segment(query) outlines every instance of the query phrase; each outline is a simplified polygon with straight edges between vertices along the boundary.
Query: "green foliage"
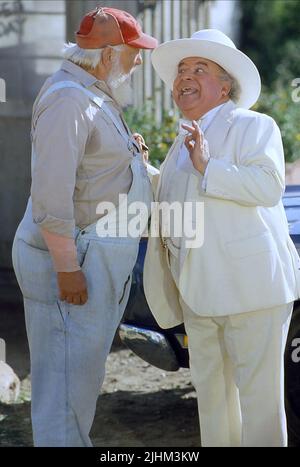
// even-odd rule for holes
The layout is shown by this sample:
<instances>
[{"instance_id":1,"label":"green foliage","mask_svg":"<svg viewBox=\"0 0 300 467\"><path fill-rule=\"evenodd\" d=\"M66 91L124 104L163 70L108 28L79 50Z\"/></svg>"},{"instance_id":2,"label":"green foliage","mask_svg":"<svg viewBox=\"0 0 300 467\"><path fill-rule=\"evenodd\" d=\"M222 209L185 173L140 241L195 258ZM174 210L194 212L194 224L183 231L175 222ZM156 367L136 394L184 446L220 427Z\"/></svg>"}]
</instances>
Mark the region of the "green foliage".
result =
<instances>
[{"instance_id":1,"label":"green foliage","mask_svg":"<svg viewBox=\"0 0 300 467\"><path fill-rule=\"evenodd\" d=\"M168 151L177 135L178 123L178 118L174 111L167 112L163 115L163 119L161 124L156 123L152 111L150 107L144 107L141 111L130 107L125 113L126 121L133 132L138 132L144 137L145 141L149 148L149 157L151 162L154 166L158 167L165 158Z\"/></svg>"},{"instance_id":2,"label":"green foliage","mask_svg":"<svg viewBox=\"0 0 300 467\"><path fill-rule=\"evenodd\" d=\"M300 128L299 124L300 120L300 102L296 103L292 101L292 92L296 89L291 86L291 84L284 86L278 82L272 90L264 88L260 98L254 109L258 111L272 116L279 126L282 135L286 161L294 161L300 157Z\"/></svg>"},{"instance_id":3,"label":"green foliage","mask_svg":"<svg viewBox=\"0 0 300 467\"><path fill-rule=\"evenodd\" d=\"M240 2L242 11L240 48L254 60L260 72L263 85L263 91L255 110L266 113L274 118L280 127L282 134L286 160L291 161L300 158L300 130L299 126L300 116L300 103L292 100L293 87L291 82L296 78L300 78L300 45L299 24L300 0L244 0Z\"/></svg>"},{"instance_id":4,"label":"green foliage","mask_svg":"<svg viewBox=\"0 0 300 467\"><path fill-rule=\"evenodd\" d=\"M277 70L276 81L284 85L289 85L292 80L296 77L300 77L300 37L299 40L288 40L282 49L282 56L280 61L276 69Z\"/></svg>"},{"instance_id":5,"label":"green foliage","mask_svg":"<svg viewBox=\"0 0 300 467\"><path fill-rule=\"evenodd\" d=\"M278 78L278 67L284 58L287 51L287 42L299 42L299 24L300 0L242 0L240 4L242 12L241 23L241 36L240 45L241 49L253 59L261 73L262 79L264 84L269 85ZM300 77L300 62L298 57L295 64L293 62L293 68Z\"/></svg>"}]
</instances>

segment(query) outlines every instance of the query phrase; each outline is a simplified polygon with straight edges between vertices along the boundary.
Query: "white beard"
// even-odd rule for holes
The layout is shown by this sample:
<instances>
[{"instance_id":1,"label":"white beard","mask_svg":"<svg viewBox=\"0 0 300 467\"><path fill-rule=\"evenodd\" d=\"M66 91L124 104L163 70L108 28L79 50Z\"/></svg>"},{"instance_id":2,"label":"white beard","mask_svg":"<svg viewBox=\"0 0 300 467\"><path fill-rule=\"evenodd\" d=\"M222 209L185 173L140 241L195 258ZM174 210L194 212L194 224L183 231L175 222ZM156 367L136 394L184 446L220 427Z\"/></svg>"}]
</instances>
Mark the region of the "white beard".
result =
<instances>
[{"instance_id":1,"label":"white beard","mask_svg":"<svg viewBox=\"0 0 300 467\"><path fill-rule=\"evenodd\" d=\"M133 102L133 93L131 76L134 70L133 68L130 73L126 74L122 71L118 61L116 61L113 65L112 69L109 76L107 80L107 84L111 90L112 96L119 105L123 108L132 104Z\"/></svg>"}]
</instances>

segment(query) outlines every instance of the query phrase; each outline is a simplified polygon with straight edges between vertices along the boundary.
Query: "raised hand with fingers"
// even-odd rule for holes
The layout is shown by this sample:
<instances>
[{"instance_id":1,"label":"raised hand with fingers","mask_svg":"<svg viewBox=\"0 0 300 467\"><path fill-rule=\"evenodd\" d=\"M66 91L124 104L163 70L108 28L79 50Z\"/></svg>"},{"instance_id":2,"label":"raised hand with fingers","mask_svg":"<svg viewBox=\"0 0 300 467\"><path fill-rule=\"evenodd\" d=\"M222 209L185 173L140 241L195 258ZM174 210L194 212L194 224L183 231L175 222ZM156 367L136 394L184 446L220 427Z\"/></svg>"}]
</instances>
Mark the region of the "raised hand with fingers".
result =
<instances>
[{"instance_id":1,"label":"raised hand with fingers","mask_svg":"<svg viewBox=\"0 0 300 467\"><path fill-rule=\"evenodd\" d=\"M209 154L207 141L204 139L204 135L199 126L194 119L192 123L193 126L183 124L182 127L183 128L190 133L185 137L185 145L189 152L190 157L195 169L203 175L206 169L209 159Z\"/></svg>"},{"instance_id":2,"label":"raised hand with fingers","mask_svg":"<svg viewBox=\"0 0 300 467\"><path fill-rule=\"evenodd\" d=\"M143 157L144 164L146 165L149 159L149 149L145 142L145 141L142 135L138 133L134 133L133 136L139 147L142 153Z\"/></svg>"}]
</instances>

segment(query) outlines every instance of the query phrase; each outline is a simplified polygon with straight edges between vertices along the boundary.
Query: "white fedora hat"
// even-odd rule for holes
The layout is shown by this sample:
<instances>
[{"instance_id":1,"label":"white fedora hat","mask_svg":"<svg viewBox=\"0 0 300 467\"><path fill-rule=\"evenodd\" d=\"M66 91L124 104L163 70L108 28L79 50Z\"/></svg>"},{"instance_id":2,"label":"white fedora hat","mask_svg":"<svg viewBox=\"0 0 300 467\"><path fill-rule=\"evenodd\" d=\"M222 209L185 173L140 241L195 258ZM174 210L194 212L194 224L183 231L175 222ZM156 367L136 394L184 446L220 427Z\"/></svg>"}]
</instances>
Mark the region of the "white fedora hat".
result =
<instances>
[{"instance_id":1,"label":"white fedora hat","mask_svg":"<svg viewBox=\"0 0 300 467\"><path fill-rule=\"evenodd\" d=\"M235 44L221 31L214 29L206 29L194 33L191 38L179 39L166 42L157 47L152 54L152 62L155 69L158 74L168 87L172 89L174 80L177 74L178 65L182 59L189 57L201 57L215 62L236 79L240 86L241 91L239 99L236 103L239 107L248 108L252 107L258 99L261 89L261 82L259 73L255 65L249 57L236 48Z\"/></svg>"}]
</instances>

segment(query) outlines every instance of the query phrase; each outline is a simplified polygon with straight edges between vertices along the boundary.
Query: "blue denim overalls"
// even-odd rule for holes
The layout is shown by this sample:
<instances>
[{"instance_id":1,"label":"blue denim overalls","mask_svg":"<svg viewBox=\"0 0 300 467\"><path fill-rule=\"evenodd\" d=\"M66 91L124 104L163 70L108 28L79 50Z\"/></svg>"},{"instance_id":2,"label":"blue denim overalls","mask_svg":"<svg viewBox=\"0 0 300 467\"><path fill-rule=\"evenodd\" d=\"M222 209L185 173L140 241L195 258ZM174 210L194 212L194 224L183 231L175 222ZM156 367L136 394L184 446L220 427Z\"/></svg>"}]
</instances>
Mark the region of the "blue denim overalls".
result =
<instances>
[{"instance_id":1,"label":"blue denim overalls","mask_svg":"<svg viewBox=\"0 0 300 467\"><path fill-rule=\"evenodd\" d=\"M89 436L95 412L97 399L104 379L106 361L114 336L123 314L129 296L131 281L131 274L137 258L140 238L126 237L98 236L104 221L113 215L112 211L102 219L97 228L97 222L82 230L76 229L76 241L79 263L88 283L88 302L82 306L75 306L59 300L56 274L53 268L52 260L41 235L39 227L33 222L31 200L29 199L25 215L18 228L13 245L13 262L16 275L23 294L26 323L31 360L32 400L32 421L35 446L92 446ZM132 162L133 181L128 196L128 204L138 201L145 203L148 208L149 216L152 197L152 189L141 154L133 149L134 156ZM132 147L132 139L120 126L100 98L74 82L65 82L53 86L47 91L47 95L61 87L78 87L110 117L117 128ZM135 216L129 213L127 223ZM147 225L148 216L141 221Z\"/></svg>"}]
</instances>

